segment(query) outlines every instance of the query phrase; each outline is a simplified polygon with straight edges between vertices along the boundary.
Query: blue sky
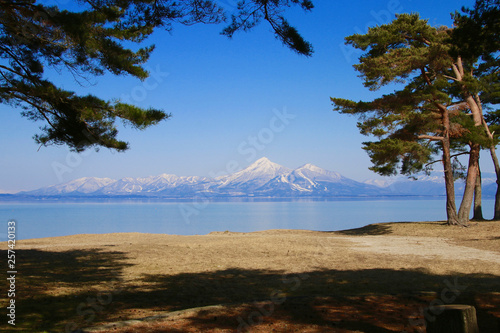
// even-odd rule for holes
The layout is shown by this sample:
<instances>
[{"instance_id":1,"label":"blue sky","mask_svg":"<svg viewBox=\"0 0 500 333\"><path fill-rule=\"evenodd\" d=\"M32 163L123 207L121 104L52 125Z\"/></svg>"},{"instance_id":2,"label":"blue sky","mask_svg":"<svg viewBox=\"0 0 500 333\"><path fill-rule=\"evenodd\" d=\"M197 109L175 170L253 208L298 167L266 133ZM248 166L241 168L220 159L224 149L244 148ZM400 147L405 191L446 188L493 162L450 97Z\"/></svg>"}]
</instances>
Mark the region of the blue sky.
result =
<instances>
[{"instance_id":1,"label":"blue sky","mask_svg":"<svg viewBox=\"0 0 500 333\"><path fill-rule=\"evenodd\" d=\"M329 96L356 99L370 99L382 93L365 90L353 67L360 53L343 45L343 37L367 31L367 27L389 22L396 12L418 12L434 25L451 25L450 13L464 6L473 6L473 0L418 1L414 0L364 1L356 0L346 2L315 0L313 12L306 13L298 9L289 10L285 15L314 46L315 54L309 58L295 54L274 38L268 25L262 24L248 33L238 33L231 40L219 34L223 26L175 26L172 32L157 31L148 41L157 45L147 65L153 75L144 82L128 77L102 76L77 84L68 73L48 73L55 82L80 94L91 93L106 99L120 98L140 106L160 108L173 114L172 118L144 131L121 127L120 138L130 142L131 150L119 154L102 148L98 153L92 150L79 155L71 152L65 146L38 147L32 138L42 124L20 117L20 110L0 104L0 191L12 192L27 190L89 176L115 178L157 175L162 173L207 176L231 172L238 168L244 168L262 156L292 169L309 162L360 181L379 177L368 170L370 163L360 144L367 139L358 133L355 118L333 112ZM235 0L220 0L230 9ZM490 166L485 155L483 169L488 172ZM64 5L68 0L59 0Z\"/></svg>"}]
</instances>

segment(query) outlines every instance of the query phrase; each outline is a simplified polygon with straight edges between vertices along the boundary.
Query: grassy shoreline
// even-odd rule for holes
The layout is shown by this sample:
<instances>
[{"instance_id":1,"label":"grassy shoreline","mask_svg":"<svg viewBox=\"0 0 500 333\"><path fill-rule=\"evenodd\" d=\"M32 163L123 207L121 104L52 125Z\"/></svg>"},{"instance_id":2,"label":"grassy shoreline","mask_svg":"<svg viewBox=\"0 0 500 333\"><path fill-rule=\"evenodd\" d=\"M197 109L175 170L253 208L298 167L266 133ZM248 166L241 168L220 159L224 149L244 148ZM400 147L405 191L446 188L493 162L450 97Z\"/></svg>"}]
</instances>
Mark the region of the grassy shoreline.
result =
<instances>
[{"instance_id":1,"label":"grassy shoreline","mask_svg":"<svg viewBox=\"0 0 500 333\"><path fill-rule=\"evenodd\" d=\"M399 330L415 331L419 328L411 323L423 319L420 309L439 297L447 282L465 286L456 301L475 305L481 318L482 331L495 330L500 314L500 260L500 222L480 222L468 228L449 227L440 222L375 223L361 228L334 232L298 230L272 230L249 233L215 232L202 236L181 236L133 233L94 235L80 235L19 241L16 248L20 276L16 301L19 305L16 329L26 329L35 332L54 332L152 316L186 309L223 304L232 305L146 324L138 331L151 332L194 332L198 329L209 332L234 332L256 311L260 311L262 323L248 326L251 332L266 332L270 327L276 331L288 332L290 328L313 331L335 328L339 332ZM254 301L262 302L262 310ZM10 328L2 323L1 329ZM286 301L273 303L273 299Z\"/></svg>"}]
</instances>

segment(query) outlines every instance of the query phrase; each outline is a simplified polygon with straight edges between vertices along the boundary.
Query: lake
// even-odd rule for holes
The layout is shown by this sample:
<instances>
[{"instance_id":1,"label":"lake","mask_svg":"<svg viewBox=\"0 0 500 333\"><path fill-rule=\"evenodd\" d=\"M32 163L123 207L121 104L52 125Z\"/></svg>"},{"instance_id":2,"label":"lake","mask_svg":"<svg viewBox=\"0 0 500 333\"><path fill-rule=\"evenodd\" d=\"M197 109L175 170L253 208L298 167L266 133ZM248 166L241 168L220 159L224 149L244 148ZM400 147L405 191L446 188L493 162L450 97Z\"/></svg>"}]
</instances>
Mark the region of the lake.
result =
<instances>
[{"instance_id":1,"label":"lake","mask_svg":"<svg viewBox=\"0 0 500 333\"><path fill-rule=\"evenodd\" d=\"M150 200L132 200L74 201L34 201L30 202L8 201L0 201L0 220L4 221L4 230L0 230L1 241L7 240L7 222L12 219L16 221L16 240L82 234L126 232L159 233L183 235L207 234L213 231L221 231L248 232L271 229L301 229L330 231L354 228L377 222L422 221L446 220L445 198L414 198L402 197L389 199L385 198L358 198L319 200L306 199L302 200L252 200L214 201L210 202L188 200L184 201L166 202ZM483 211L486 218L492 218L494 202L493 198L483 199Z\"/></svg>"}]
</instances>

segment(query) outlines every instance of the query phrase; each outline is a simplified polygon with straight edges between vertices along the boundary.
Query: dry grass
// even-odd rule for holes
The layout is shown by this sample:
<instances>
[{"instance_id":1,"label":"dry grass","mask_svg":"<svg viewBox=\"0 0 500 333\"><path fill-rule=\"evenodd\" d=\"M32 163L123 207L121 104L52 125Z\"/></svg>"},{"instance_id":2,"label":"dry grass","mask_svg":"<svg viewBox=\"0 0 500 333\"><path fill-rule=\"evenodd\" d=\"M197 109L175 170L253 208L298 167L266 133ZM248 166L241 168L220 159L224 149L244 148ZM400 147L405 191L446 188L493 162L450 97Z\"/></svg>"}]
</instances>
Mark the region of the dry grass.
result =
<instances>
[{"instance_id":1,"label":"dry grass","mask_svg":"<svg viewBox=\"0 0 500 333\"><path fill-rule=\"evenodd\" d=\"M468 228L460 227L449 227L438 222L425 222L423 223L392 223L388 224L391 228L391 234L396 235L422 236L429 237L442 237L450 239L452 243L459 245L470 247L483 250L496 251L500 251L500 230L498 222L472 222Z\"/></svg>"},{"instance_id":2,"label":"dry grass","mask_svg":"<svg viewBox=\"0 0 500 333\"><path fill-rule=\"evenodd\" d=\"M439 222L378 224L340 232L325 232L278 230L250 233L213 233L203 236L180 236L134 233L98 235L83 235L22 241L18 242L18 269L23 278L18 281L18 329L51 332L159 315L185 309L222 304L227 305L184 312L112 331L120 332L233 332L247 324L251 332L327 332L385 332L416 331L422 316L421 309L440 296L449 283L460 286L457 302L476 305L483 332L496 331L500 305L500 222L482 222L468 228L448 227Z\"/></svg>"}]
</instances>

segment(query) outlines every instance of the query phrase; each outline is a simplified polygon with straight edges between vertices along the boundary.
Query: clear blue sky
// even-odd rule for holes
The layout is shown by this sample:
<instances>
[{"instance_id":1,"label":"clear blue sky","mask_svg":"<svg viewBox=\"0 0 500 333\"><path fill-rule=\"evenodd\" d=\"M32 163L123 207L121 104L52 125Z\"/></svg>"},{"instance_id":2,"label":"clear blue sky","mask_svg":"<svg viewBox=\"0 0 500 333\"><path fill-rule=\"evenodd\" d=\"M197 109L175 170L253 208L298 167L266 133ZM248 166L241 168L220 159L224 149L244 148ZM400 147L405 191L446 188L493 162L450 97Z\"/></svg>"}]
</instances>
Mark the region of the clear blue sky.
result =
<instances>
[{"instance_id":1,"label":"clear blue sky","mask_svg":"<svg viewBox=\"0 0 500 333\"><path fill-rule=\"evenodd\" d=\"M366 90L352 67L360 53L343 46L343 38L357 32L365 32L368 26L389 22L396 12L418 12L434 25L451 25L450 13L464 6L473 6L473 0L418 1L414 0L364 1L359 0L347 1L316 0L313 11L308 13L295 9L285 13L288 19L314 47L316 53L309 58L298 55L283 46L273 36L266 23L247 33L240 33L229 39L219 34L223 26L175 26L172 34L160 30L149 39L157 47L147 65L153 74L145 83L129 77L104 76L90 79L81 85L75 84L71 76L64 73L50 75L55 82L80 94L91 93L105 99L122 98L140 106L160 108L174 115L171 119L144 131L122 128L119 136L132 144L129 152L117 153L102 149L98 152L92 150L80 155L72 154L65 146L38 147L32 138L42 124L20 117L20 110L0 104L0 191L13 192L32 189L88 176L113 178L150 176L162 173L207 176L233 171L237 167L244 167L263 156L292 169L309 162L360 181L378 177L367 169L371 164L360 143L369 139L358 134L355 118L333 113L329 96L368 100L381 93ZM229 9L236 0L221 0ZM58 0L65 5L68 0Z\"/></svg>"}]
</instances>

